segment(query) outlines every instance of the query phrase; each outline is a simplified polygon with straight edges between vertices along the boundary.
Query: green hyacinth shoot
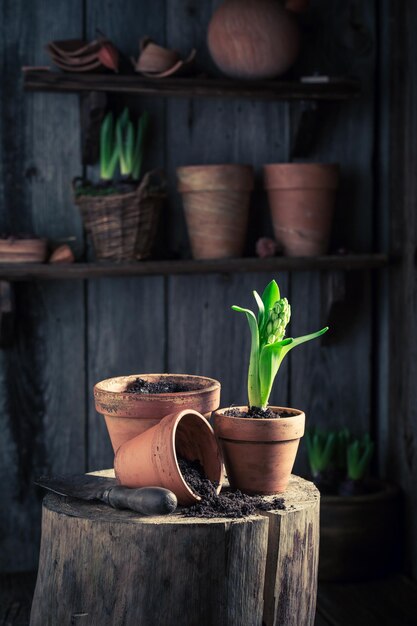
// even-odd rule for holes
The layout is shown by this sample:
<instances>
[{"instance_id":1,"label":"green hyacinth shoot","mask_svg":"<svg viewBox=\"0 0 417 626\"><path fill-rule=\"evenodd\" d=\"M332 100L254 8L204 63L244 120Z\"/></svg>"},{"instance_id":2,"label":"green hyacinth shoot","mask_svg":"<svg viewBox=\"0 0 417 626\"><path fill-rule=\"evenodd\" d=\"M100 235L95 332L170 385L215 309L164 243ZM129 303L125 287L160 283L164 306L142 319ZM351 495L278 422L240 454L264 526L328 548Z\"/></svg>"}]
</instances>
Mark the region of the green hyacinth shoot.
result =
<instances>
[{"instance_id":1,"label":"green hyacinth shoot","mask_svg":"<svg viewBox=\"0 0 417 626\"><path fill-rule=\"evenodd\" d=\"M248 376L248 398L249 406L259 407L263 409L267 408L274 381L283 359L292 348L327 333L328 327L311 334L296 338L285 338L285 332L291 316L291 307L286 298L281 298L279 287L274 279L266 287L261 298L255 290L253 293L259 309L258 317L250 310L237 306L231 307L235 311L245 313L249 324L251 335L251 347Z\"/></svg>"}]
</instances>

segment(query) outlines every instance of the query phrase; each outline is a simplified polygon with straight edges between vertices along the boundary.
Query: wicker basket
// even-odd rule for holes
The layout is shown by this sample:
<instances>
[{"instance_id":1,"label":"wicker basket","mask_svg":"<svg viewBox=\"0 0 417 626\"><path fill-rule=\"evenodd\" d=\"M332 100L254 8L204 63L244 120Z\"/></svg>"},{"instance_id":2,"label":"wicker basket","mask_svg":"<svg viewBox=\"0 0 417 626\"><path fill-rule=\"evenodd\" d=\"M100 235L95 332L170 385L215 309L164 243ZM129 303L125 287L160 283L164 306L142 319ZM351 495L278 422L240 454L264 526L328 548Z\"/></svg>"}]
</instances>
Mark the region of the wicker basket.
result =
<instances>
[{"instance_id":1,"label":"wicker basket","mask_svg":"<svg viewBox=\"0 0 417 626\"><path fill-rule=\"evenodd\" d=\"M118 262L139 260L150 256L156 234L161 204L165 196L163 178L161 172L150 172L145 175L140 185L134 191L105 196L78 195L75 201L80 208L87 233L91 236L97 260Z\"/></svg>"}]
</instances>

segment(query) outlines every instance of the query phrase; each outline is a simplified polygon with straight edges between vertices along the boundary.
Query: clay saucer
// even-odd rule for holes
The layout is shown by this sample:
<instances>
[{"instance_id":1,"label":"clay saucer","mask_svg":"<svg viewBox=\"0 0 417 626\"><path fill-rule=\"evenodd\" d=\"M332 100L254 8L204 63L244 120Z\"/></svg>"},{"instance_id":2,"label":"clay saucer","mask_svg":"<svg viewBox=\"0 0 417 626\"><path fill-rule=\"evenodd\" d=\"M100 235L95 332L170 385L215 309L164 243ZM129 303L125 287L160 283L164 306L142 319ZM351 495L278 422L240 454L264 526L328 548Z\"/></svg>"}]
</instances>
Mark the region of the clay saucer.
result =
<instances>
[{"instance_id":1,"label":"clay saucer","mask_svg":"<svg viewBox=\"0 0 417 626\"><path fill-rule=\"evenodd\" d=\"M63 59L70 57L78 57L78 58L98 52L102 44L102 41L96 40L89 43L84 40L78 39L67 39L69 40L52 41L47 44L48 51Z\"/></svg>"}]
</instances>

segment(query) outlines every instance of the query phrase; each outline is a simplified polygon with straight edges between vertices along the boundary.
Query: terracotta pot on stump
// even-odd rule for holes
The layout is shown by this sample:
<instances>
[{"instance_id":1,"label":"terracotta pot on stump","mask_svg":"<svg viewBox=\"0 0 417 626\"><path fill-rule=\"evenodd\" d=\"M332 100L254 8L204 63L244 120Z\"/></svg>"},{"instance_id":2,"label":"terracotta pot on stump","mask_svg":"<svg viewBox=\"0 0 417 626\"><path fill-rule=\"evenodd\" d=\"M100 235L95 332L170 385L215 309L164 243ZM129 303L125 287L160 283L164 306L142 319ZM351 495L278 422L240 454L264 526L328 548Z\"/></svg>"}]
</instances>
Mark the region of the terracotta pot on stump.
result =
<instances>
[{"instance_id":1,"label":"terracotta pot on stump","mask_svg":"<svg viewBox=\"0 0 417 626\"><path fill-rule=\"evenodd\" d=\"M157 424L164 416L186 409L193 409L209 417L214 409L218 408L220 401L220 383L214 379L198 376L175 374L138 374L127 376L122 376L104 380L96 384L94 388L95 407L98 412L104 416L114 452L125 442ZM158 382L167 378L180 385L188 387L190 391L158 394L143 394L126 392L126 386L139 377L149 382Z\"/></svg>"},{"instance_id":2,"label":"terracotta pot on stump","mask_svg":"<svg viewBox=\"0 0 417 626\"><path fill-rule=\"evenodd\" d=\"M194 259L210 259L234 257L241 257L243 253L247 228L250 196L254 184L253 167L245 165L226 164L221 165L187 166L177 168L178 188L182 196L188 231Z\"/></svg>"},{"instance_id":3,"label":"terracotta pot on stump","mask_svg":"<svg viewBox=\"0 0 417 626\"><path fill-rule=\"evenodd\" d=\"M207 41L211 56L221 71L230 77L246 79L266 79L275 77L287 71L296 60L300 46L300 35L298 25L292 14L277 0L225 0L215 12L209 24ZM294 6L294 0L289 4Z\"/></svg>"},{"instance_id":4,"label":"terracotta pot on stump","mask_svg":"<svg viewBox=\"0 0 417 626\"><path fill-rule=\"evenodd\" d=\"M318 256L326 254L328 248L339 176L339 167L335 164L287 164L272 164L264 166L264 180L268 195L274 230L275 238L282 245L285 255L292 256Z\"/></svg>"},{"instance_id":5,"label":"terracotta pot on stump","mask_svg":"<svg viewBox=\"0 0 417 626\"><path fill-rule=\"evenodd\" d=\"M115 459L115 473L121 484L130 487L142 487L152 485L164 487L174 492L180 504L189 506L202 498L186 484L179 468L177 455L191 461L198 460L204 469L206 476L211 480L218 483L217 493L219 494L223 480L223 465L220 451L213 430L203 415L194 410L186 409L174 414L166 416L157 424L140 435L126 442L118 449Z\"/></svg>"},{"instance_id":6,"label":"terracotta pot on stump","mask_svg":"<svg viewBox=\"0 0 417 626\"><path fill-rule=\"evenodd\" d=\"M284 492L287 486L295 460L300 440L304 433L305 413L296 409L270 406L271 411L278 412L285 411L291 413L291 417L287 417L272 419L263 419L227 416L223 414L228 409L220 409L214 412L214 429L222 450L227 474L232 489L240 489L243 493L266 495ZM232 407L243 412L248 411L248 406Z\"/></svg>"}]
</instances>

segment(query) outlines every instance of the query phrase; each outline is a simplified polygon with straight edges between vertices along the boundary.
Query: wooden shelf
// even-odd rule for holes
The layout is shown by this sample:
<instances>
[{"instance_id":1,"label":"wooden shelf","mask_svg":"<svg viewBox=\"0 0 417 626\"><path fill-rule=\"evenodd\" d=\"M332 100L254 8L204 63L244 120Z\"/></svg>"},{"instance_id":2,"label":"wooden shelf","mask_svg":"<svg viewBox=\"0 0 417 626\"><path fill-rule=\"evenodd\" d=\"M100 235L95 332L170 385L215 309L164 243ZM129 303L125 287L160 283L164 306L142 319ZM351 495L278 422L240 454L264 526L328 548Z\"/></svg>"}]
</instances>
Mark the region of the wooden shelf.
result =
<instances>
[{"instance_id":1,"label":"wooden shelf","mask_svg":"<svg viewBox=\"0 0 417 626\"><path fill-rule=\"evenodd\" d=\"M135 276L191 274L261 272L326 270L353 270L376 269L388 266L388 256L383 254L349 254L351 255L327 256L310 258L292 257L278 257L263 259L251 258L216 260L157 260L115 264L107 263L82 263L49 265L45 264L0 264L0 280L11 281L40 280L89 279L105 277L113 278Z\"/></svg>"},{"instance_id":2,"label":"wooden shelf","mask_svg":"<svg viewBox=\"0 0 417 626\"><path fill-rule=\"evenodd\" d=\"M67 92L100 91L169 97L238 98L275 101L280 100L342 100L358 96L360 92L360 85L358 81L344 78L332 78L329 82L315 83L296 81L241 81L219 78L174 78L154 79L133 75L88 74L64 73L45 70L28 69L23 72L25 90L36 91Z\"/></svg>"}]
</instances>

